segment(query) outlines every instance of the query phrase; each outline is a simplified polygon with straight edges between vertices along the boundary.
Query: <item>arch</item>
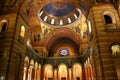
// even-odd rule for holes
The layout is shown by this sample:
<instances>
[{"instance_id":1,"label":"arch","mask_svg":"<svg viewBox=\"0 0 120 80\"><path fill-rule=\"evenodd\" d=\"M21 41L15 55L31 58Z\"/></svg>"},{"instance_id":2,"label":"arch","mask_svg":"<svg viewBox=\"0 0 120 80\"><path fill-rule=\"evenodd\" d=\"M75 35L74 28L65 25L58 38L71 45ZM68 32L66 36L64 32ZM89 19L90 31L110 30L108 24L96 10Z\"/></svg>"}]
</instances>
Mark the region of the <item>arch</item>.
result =
<instances>
[{"instance_id":1,"label":"arch","mask_svg":"<svg viewBox=\"0 0 120 80\"><path fill-rule=\"evenodd\" d=\"M120 55L120 45L116 44L117 45L112 45L111 47L113 57L114 56Z\"/></svg>"},{"instance_id":2,"label":"arch","mask_svg":"<svg viewBox=\"0 0 120 80\"><path fill-rule=\"evenodd\" d=\"M28 79L33 80L35 77L35 67L34 69L35 63L33 59L31 59L30 62L28 73Z\"/></svg>"},{"instance_id":3,"label":"arch","mask_svg":"<svg viewBox=\"0 0 120 80\"><path fill-rule=\"evenodd\" d=\"M65 37L66 38L61 38L55 41L54 44L51 45L50 51L48 51L48 56L72 56L77 55L78 51L77 47L74 42L69 39ZM67 52L67 54L66 55L62 55L61 52L62 50L66 50Z\"/></svg>"},{"instance_id":4,"label":"arch","mask_svg":"<svg viewBox=\"0 0 120 80\"><path fill-rule=\"evenodd\" d=\"M114 57L115 65L118 78L119 80L120 78L120 67L119 69L120 63L120 42L115 42L111 44L110 48L112 52L112 54Z\"/></svg>"},{"instance_id":5,"label":"arch","mask_svg":"<svg viewBox=\"0 0 120 80\"><path fill-rule=\"evenodd\" d=\"M24 62L25 66L27 66L29 65L29 57L26 56L24 60L25 64Z\"/></svg>"},{"instance_id":6,"label":"arch","mask_svg":"<svg viewBox=\"0 0 120 80\"><path fill-rule=\"evenodd\" d=\"M82 68L81 64L77 63L76 62L73 66L73 80L82 80Z\"/></svg>"},{"instance_id":7,"label":"arch","mask_svg":"<svg viewBox=\"0 0 120 80\"><path fill-rule=\"evenodd\" d=\"M79 45L81 41L80 36L77 34L72 30L68 28L61 28L63 29L59 28L55 28L57 29L52 30L49 34L45 36L44 41L44 45L48 51L49 51L52 45L52 44L56 43L54 42L62 38L66 38L72 41L76 44L77 48L79 49L80 46ZM76 34L76 35L75 36L75 34Z\"/></svg>"},{"instance_id":8,"label":"arch","mask_svg":"<svg viewBox=\"0 0 120 80\"><path fill-rule=\"evenodd\" d=\"M5 32L7 28L8 22L8 20L4 19L0 21L0 32Z\"/></svg>"},{"instance_id":9,"label":"arch","mask_svg":"<svg viewBox=\"0 0 120 80\"><path fill-rule=\"evenodd\" d=\"M120 42L115 42L111 43L111 44L109 48L110 50L110 54L111 52L113 56L118 56L120 53Z\"/></svg>"},{"instance_id":10,"label":"arch","mask_svg":"<svg viewBox=\"0 0 120 80\"><path fill-rule=\"evenodd\" d=\"M29 57L26 56L24 60L24 65L23 76L23 80L27 80L28 76L28 72L29 64Z\"/></svg>"},{"instance_id":11,"label":"arch","mask_svg":"<svg viewBox=\"0 0 120 80\"><path fill-rule=\"evenodd\" d=\"M24 37L25 35L25 26L23 25L21 25L20 34L21 37Z\"/></svg>"},{"instance_id":12,"label":"arch","mask_svg":"<svg viewBox=\"0 0 120 80\"><path fill-rule=\"evenodd\" d=\"M38 62L35 62L35 67L37 70L38 66Z\"/></svg>"},{"instance_id":13,"label":"arch","mask_svg":"<svg viewBox=\"0 0 120 80\"><path fill-rule=\"evenodd\" d=\"M113 12L109 11L105 11L103 14L105 24L107 29L115 29L116 27L116 23L115 14L114 16Z\"/></svg>"},{"instance_id":14,"label":"arch","mask_svg":"<svg viewBox=\"0 0 120 80\"><path fill-rule=\"evenodd\" d=\"M51 64L46 64L44 67L44 79L47 80L52 80L53 78L53 68Z\"/></svg>"},{"instance_id":15,"label":"arch","mask_svg":"<svg viewBox=\"0 0 120 80\"><path fill-rule=\"evenodd\" d=\"M104 17L106 24L112 24L112 18L108 15L104 15Z\"/></svg>"},{"instance_id":16,"label":"arch","mask_svg":"<svg viewBox=\"0 0 120 80\"><path fill-rule=\"evenodd\" d=\"M68 76L67 71L67 66L63 63L59 65L58 68L58 79L61 80L67 80L67 74Z\"/></svg>"},{"instance_id":17,"label":"arch","mask_svg":"<svg viewBox=\"0 0 120 80\"><path fill-rule=\"evenodd\" d=\"M113 12L109 11L105 11L103 15L105 15L109 16L112 20L113 23L116 23L116 20L114 15Z\"/></svg>"},{"instance_id":18,"label":"arch","mask_svg":"<svg viewBox=\"0 0 120 80\"><path fill-rule=\"evenodd\" d=\"M34 67L34 61L35 60L31 59L30 64L31 67Z\"/></svg>"}]
</instances>

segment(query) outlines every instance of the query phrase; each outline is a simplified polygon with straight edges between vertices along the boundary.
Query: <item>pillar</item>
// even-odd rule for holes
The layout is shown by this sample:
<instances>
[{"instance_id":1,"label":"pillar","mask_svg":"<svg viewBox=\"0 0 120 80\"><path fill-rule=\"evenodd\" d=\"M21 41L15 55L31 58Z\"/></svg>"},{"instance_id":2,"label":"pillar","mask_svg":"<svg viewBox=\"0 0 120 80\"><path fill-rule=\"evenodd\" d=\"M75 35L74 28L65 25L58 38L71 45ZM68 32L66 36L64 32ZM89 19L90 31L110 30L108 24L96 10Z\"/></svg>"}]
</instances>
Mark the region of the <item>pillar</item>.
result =
<instances>
[{"instance_id":1,"label":"pillar","mask_svg":"<svg viewBox=\"0 0 120 80\"><path fill-rule=\"evenodd\" d=\"M57 74L57 69L55 69L54 72L54 80L58 80L57 77L58 79Z\"/></svg>"},{"instance_id":2,"label":"pillar","mask_svg":"<svg viewBox=\"0 0 120 80\"><path fill-rule=\"evenodd\" d=\"M69 74L68 79L71 80L72 80L72 69L68 69L68 76Z\"/></svg>"}]
</instances>

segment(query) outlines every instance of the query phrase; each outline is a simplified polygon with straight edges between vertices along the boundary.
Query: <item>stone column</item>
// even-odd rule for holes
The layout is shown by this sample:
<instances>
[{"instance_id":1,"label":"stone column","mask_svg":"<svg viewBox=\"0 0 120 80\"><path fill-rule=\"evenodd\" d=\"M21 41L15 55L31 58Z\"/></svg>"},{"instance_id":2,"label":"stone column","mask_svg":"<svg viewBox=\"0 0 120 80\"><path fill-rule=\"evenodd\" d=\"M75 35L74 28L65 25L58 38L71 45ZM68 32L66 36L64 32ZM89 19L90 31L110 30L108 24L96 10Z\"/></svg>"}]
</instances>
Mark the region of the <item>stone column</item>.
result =
<instances>
[{"instance_id":1,"label":"stone column","mask_svg":"<svg viewBox=\"0 0 120 80\"><path fill-rule=\"evenodd\" d=\"M37 80L41 80L41 72L40 68L38 68L37 72L37 76L36 74L37 77Z\"/></svg>"},{"instance_id":2,"label":"stone column","mask_svg":"<svg viewBox=\"0 0 120 80\"><path fill-rule=\"evenodd\" d=\"M35 68L35 73L34 80L37 80L37 68Z\"/></svg>"},{"instance_id":3,"label":"stone column","mask_svg":"<svg viewBox=\"0 0 120 80\"><path fill-rule=\"evenodd\" d=\"M71 80L72 80L72 69L68 69L68 79Z\"/></svg>"},{"instance_id":4,"label":"stone column","mask_svg":"<svg viewBox=\"0 0 120 80\"><path fill-rule=\"evenodd\" d=\"M54 80L58 80L57 77L58 79L57 74L57 69L55 69L54 72Z\"/></svg>"}]
</instances>

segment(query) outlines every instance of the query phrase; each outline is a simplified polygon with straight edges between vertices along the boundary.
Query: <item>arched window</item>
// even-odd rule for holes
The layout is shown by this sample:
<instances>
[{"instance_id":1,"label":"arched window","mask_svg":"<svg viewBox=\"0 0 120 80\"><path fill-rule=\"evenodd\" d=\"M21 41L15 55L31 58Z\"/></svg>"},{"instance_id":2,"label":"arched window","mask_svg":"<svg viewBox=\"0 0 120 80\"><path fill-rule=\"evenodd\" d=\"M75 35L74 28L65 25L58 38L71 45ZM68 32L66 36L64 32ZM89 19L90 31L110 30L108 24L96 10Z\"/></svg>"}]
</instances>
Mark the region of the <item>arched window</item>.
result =
<instances>
[{"instance_id":1,"label":"arched window","mask_svg":"<svg viewBox=\"0 0 120 80\"><path fill-rule=\"evenodd\" d=\"M1 32L5 32L7 23L3 23L2 27Z\"/></svg>"},{"instance_id":2,"label":"arched window","mask_svg":"<svg viewBox=\"0 0 120 80\"><path fill-rule=\"evenodd\" d=\"M8 21L6 20L1 20L0 23L0 32L5 32L6 30Z\"/></svg>"},{"instance_id":3,"label":"arched window","mask_svg":"<svg viewBox=\"0 0 120 80\"><path fill-rule=\"evenodd\" d=\"M112 55L115 56L120 55L120 45L113 45L111 48L112 52Z\"/></svg>"},{"instance_id":4,"label":"arched window","mask_svg":"<svg viewBox=\"0 0 120 80\"><path fill-rule=\"evenodd\" d=\"M27 41L27 46L31 47L31 42L29 38Z\"/></svg>"},{"instance_id":5,"label":"arched window","mask_svg":"<svg viewBox=\"0 0 120 80\"><path fill-rule=\"evenodd\" d=\"M113 29L113 30L117 29L116 24L116 19L113 13L114 12L106 11L105 10L103 17L104 17L104 21L106 26L106 29L110 30L108 29Z\"/></svg>"},{"instance_id":6,"label":"arched window","mask_svg":"<svg viewBox=\"0 0 120 80\"><path fill-rule=\"evenodd\" d=\"M20 36L23 37L25 36L25 27L22 25L21 27Z\"/></svg>"},{"instance_id":7,"label":"arched window","mask_svg":"<svg viewBox=\"0 0 120 80\"><path fill-rule=\"evenodd\" d=\"M104 17L106 24L112 24L112 20L110 16L108 15L104 15Z\"/></svg>"},{"instance_id":8,"label":"arched window","mask_svg":"<svg viewBox=\"0 0 120 80\"><path fill-rule=\"evenodd\" d=\"M92 30L91 27L91 22L92 21L88 20L88 27L90 34Z\"/></svg>"}]
</instances>

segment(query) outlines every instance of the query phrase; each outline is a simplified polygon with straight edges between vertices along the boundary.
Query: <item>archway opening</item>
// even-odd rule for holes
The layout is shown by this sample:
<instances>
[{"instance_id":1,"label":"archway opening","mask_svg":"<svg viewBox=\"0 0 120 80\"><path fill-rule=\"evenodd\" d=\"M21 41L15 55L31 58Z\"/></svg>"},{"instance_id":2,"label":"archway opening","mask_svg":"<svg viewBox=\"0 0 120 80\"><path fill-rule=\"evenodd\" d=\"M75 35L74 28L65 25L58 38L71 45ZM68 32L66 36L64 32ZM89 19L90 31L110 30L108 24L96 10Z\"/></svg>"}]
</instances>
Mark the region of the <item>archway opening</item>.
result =
<instances>
[{"instance_id":1,"label":"archway opening","mask_svg":"<svg viewBox=\"0 0 120 80\"><path fill-rule=\"evenodd\" d=\"M68 76L67 71L67 66L65 64L61 64L59 67L58 74L58 80L68 80L67 74Z\"/></svg>"},{"instance_id":2,"label":"archway opening","mask_svg":"<svg viewBox=\"0 0 120 80\"><path fill-rule=\"evenodd\" d=\"M79 63L75 63L73 66L73 80L82 80L82 68L80 64Z\"/></svg>"},{"instance_id":3,"label":"archway opening","mask_svg":"<svg viewBox=\"0 0 120 80\"><path fill-rule=\"evenodd\" d=\"M48 64L47 63L44 67L44 80L53 80L53 69L52 65Z\"/></svg>"}]
</instances>

